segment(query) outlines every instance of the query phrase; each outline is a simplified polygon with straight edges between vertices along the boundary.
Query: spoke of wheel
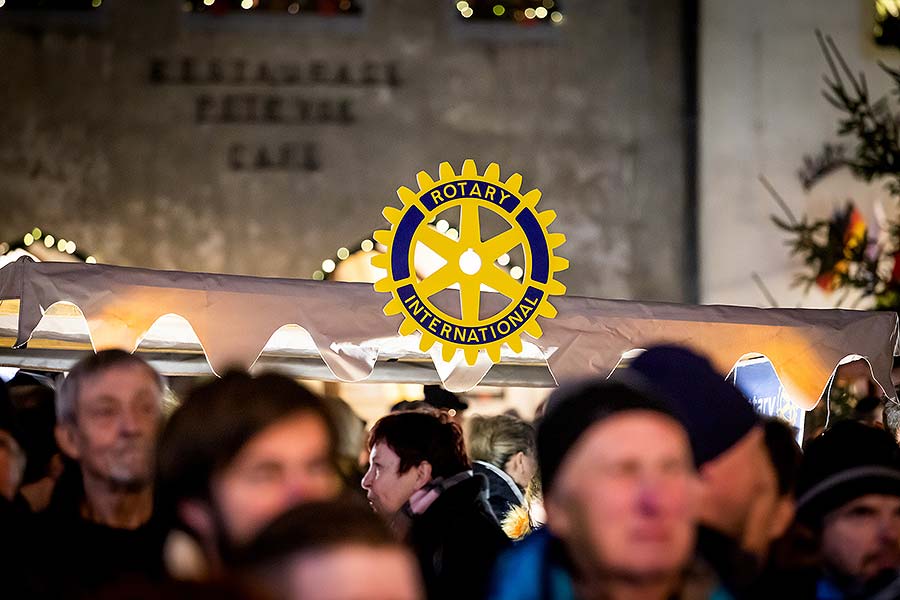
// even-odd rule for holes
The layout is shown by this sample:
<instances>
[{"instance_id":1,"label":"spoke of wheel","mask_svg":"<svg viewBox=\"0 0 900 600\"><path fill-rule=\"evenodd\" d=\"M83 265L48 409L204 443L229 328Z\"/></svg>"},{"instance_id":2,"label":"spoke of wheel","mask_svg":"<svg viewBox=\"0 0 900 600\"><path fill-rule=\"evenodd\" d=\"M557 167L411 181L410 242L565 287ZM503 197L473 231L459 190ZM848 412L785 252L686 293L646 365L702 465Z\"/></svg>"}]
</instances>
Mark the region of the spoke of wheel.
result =
<instances>
[{"instance_id":1,"label":"spoke of wheel","mask_svg":"<svg viewBox=\"0 0 900 600\"><path fill-rule=\"evenodd\" d=\"M520 234L516 228L511 228L483 242L480 253L484 261L488 262L492 262L503 254L508 252L520 244Z\"/></svg>"},{"instance_id":2,"label":"spoke of wheel","mask_svg":"<svg viewBox=\"0 0 900 600\"><path fill-rule=\"evenodd\" d=\"M476 201L471 200L461 205L460 211L459 238L460 244L467 248L475 248L481 242L480 235L479 209Z\"/></svg>"},{"instance_id":3,"label":"spoke of wheel","mask_svg":"<svg viewBox=\"0 0 900 600\"><path fill-rule=\"evenodd\" d=\"M426 226L424 226L419 229L418 241L424 244L448 262L453 262L458 260L460 251L458 242L451 239L438 231Z\"/></svg>"},{"instance_id":4,"label":"spoke of wheel","mask_svg":"<svg viewBox=\"0 0 900 600\"><path fill-rule=\"evenodd\" d=\"M472 278L466 278L460 282L460 292L462 321L466 323L474 323L479 320L480 300L480 283Z\"/></svg>"},{"instance_id":5,"label":"spoke of wheel","mask_svg":"<svg viewBox=\"0 0 900 600\"><path fill-rule=\"evenodd\" d=\"M425 299L459 281L459 269L454 265L448 263L424 279L416 286L416 290L421 298Z\"/></svg>"},{"instance_id":6,"label":"spoke of wheel","mask_svg":"<svg viewBox=\"0 0 900 600\"><path fill-rule=\"evenodd\" d=\"M492 264L483 267L484 284L502 294L513 300L517 300L522 293L522 284L516 280L507 273L496 266Z\"/></svg>"}]
</instances>

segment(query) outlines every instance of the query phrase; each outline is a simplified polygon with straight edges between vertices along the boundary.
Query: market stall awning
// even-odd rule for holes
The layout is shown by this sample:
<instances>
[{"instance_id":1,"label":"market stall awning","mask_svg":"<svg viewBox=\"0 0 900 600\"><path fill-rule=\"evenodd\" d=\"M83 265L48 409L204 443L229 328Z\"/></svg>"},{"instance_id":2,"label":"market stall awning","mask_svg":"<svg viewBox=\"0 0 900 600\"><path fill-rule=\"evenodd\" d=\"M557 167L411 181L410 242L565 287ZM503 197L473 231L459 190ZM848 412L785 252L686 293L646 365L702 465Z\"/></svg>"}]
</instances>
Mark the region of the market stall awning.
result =
<instances>
[{"instance_id":1,"label":"market stall awning","mask_svg":"<svg viewBox=\"0 0 900 600\"><path fill-rule=\"evenodd\" d=\"M559 312L555 319L541 320L544 336L526 343L523 353L515 354L505 347L501 362L493 366L483 355L474 366L466 365L460 352L452 363L444 363L436 346L432 353L419 352L417 338L397 335L400 317L386 317L382 311L387 296L374 291L371 285L143 269L103 265L35 262L25 258L0 269L0 330L0 365L67 369L84 349L118 347L140 351L166 374L223 373L228 367L278 367L300 377L347 381L442 382L449 389L460 392L479 384L548 386L591 375L609 375L626 352L661 343L684 344L706 355L725 374L746 354L762 354L772 362L791 399L807 409L815 405L841 361L865 358L886 395L895 398L890 374L899 328L895 312L703 306L565 297L553 301ZM46 312L60 301L79 308ZM506 302L496 294L485 294L485 304Z\"/></svg>"}]
</instances>

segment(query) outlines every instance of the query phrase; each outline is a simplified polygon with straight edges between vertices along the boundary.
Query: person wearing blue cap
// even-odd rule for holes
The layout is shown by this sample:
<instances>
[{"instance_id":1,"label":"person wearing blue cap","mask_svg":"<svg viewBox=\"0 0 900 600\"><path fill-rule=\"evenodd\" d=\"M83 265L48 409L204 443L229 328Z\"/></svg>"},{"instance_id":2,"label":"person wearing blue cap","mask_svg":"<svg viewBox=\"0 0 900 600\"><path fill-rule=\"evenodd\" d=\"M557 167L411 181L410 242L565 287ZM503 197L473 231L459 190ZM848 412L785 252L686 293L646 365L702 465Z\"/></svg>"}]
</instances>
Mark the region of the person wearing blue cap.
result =
<instances>
[{"instance_id":1,"label":"person wearing blue cap","mask_svg":"<svg viewBox=\"0 0 900 600\"><path fill-rule=\"evenodd\" d=\"M751 597L761 575L768 544L782 533L781 520L774 518L779 502L776 473L767 449L763 424L747 399L701 356L685 348L674 346L658 346L649 349L634 360L627 370L630 375L642 378L667 400L682 419L691 441L700 481L700 527L698 545L699 553L715 570L729 590L737 597Z\"/></svg>"}]
</instances>

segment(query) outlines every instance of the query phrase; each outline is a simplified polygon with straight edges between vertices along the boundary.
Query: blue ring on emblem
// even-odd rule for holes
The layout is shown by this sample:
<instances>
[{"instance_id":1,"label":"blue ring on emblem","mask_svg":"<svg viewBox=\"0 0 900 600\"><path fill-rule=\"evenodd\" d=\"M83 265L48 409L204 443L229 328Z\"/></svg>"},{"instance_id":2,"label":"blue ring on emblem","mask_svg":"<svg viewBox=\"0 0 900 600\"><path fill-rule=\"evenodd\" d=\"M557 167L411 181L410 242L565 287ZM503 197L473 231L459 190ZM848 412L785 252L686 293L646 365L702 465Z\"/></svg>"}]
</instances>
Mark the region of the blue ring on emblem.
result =
<instances>
[{"instance_id":1,"label":"blue ring on emblem","mask_svg":"<svg viewBox=\"0 0 900 600\"><path fill-rule=\"evenodd\" d=\"M418 228L425 223L425 214L417 205L410 205L398 224L391 249L391 276L396 283L411 277L409 266L412 240ZM549 248L541 226L531 208L526 205L515 218L516 223L522 228L528 243L532 262L530 279L540 284L546 284L549 278ZM466 332L490 329L493 339L487 340L482 339L473 343L456 339L449 339L437 332L433 331L439 339L462 345L483 345L509 336L519 331L527 319L513 325L503 334L497 335L493 327L502 321L507 321L520 308L525 300L530 300L529 304L535 305L546 297L546 292L528 284L523 293L523 297L509 310L492 321L480 327L461 326ZM452 184L470 185L474 183L485 186L491 185L508 194L506 206L501 202L491 202L510 214L520 207L521 202L515 194L496 184L475 180L458 180ZM443 184L419 195L420 201L429 212L435 211L441 205L434 202L428 196L434 191L440 189L449 184ZM468 195L459 195L446 201L469 200L487 202L491 200ZM404 287L411 296L418 297L411 283ZM425 329L425 324L413 314L414 319ZM454 331L458 331L460 327L454 325Z\"/></svg>"},{"instance_id":2,"label":"blue ring on emblem","mask_svg":"<svg viewBox=\"0 0 900 600\"><path fill-rule=\"evenodd\" d=\"M410 271L409 267L412 238L426 216L415 206L410 206L397 226L397 230L391 247L391 274L394 281L401 281L410 277Z\"/></svg>"}]
</instances>

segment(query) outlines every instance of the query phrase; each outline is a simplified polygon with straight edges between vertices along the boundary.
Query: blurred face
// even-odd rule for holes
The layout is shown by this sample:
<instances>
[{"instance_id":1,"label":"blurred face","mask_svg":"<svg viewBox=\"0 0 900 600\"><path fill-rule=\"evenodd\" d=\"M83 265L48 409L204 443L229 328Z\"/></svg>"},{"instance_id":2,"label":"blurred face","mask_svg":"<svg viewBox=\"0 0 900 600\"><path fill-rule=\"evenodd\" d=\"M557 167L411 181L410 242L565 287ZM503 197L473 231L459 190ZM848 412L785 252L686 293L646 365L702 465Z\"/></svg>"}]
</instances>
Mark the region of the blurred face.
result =
<instances>
[{"instance_id":1,"label":"blurred face","mask_svg":"<svg viewBox=\"0 0 900 600\"><path fill-rule=\"evenodd\" d=\"M117 486L139 489L150 485L152 480L152 460L161 418L162 391L146 367L139 365L123 365L112 367L84 379L79 386L74 423L64 423L58 426L57 438L64 452L80 463L85 476L105 480Z\"/></svg>"},{"instance_id":2,"label":"blurred face","mask_svg":"<svg viewBox=\"0 0 900 600\"><path fill-rule=\"evenodd\" d=\"M0 430L0 495L11 501L13 500L20 486L25 465L25 455L16 441L8 432Z\"/></svg>"},{"instance_id":3,"label":"blurred face","mask_svg":"<svg viewBox=\"0 0 900 600\"><path fill-rule=\"evenodd\" d=\"M570 451L564 462L554 489L545 500L549 528L564 541L581 569L642 580L665 578L678 573L690 559L695 537L695 508L696 482L688 439L680 425L670 418L648 411L632 411L605 419L588 429Z\"/></svg>"},{"instance_id":4,"label":"blurred face","mask_svg":"<svg viewBox=\"0 0 900 600\"><path fill-rule=\"evenodd\" d=\"M777 478L766 447L763 427L754 427L733 446L720 456L702 466L700 472L702 482L701 521L710 526L738 540L744 540L748 534L748 530L759 526L753 523L754 517L768 513L766 506L773 506L777 498Z\"/></svg>"},{"instance_id":5,"label":"blurred face","mask_svg":"<svg viewBox=\"0 0 900 600\"><path fill-rule=\"evenodd\" d=\"M334 497L340 492L340 481L331 460L331 442L326 425L318 415L307 412L299 412L272 424L258 433L247 442L224 470L214 476L211 486L212 497L229 540L235 543L246 542L263 526L276 516L297 503L316 500L326 500Z\"/></svg>"},{"instance_id":6,"label":"blurred face","mask_svg":"<svg viewBox=\"0 0 900 600\"><path fill-rule=\"evenodd\" d=\"M362 481L362 486L367 492L367 498L370 504L377 513L389 517L399 511L416 490L420 489L428 481L423 479L420 469L413 467L403 473L399 473L400 458L384 441L375 444L370 452L370 466Z\"/></svg>"},{"instance_id":7,"label":"blurred face","mask_svg":"<svg viewBox=\"0 0 900 600\"><path fill-rule=\"evenodd\" d=\"M298 556L289 561L288 591L288 600L421 600L423 596L416 563L408 551L398 546L374 547L362 545L348 545Z\"/></svg>"},{"instance_id":8,"label":"blurred face","mask_svg":"<svg viewBox=\"0 0 900 600\"><path fill-rule=\"evenodd\" d=\"M793 519L795 512L795 501L792 494L779 495L776 476L774 469L767 469L762 475L767 474L771 475L772 482L766 482L755 499L748 513L743 537L741 543L742 548L761 557L767 556L771 543L783 535Z\"/></svg>"},{"instance_id":9,"label":"blurred face","mask_svg":"<svg viewBox=\"0 0 900 600\"><path fill-rule=\"evenodd\" d=\"M822 554L827 564L838 573L863 583L883 570L900 568L900 497L873 494L860 497L833 511L825 517L822 535Z\"/></svg>"}]
</instances>

